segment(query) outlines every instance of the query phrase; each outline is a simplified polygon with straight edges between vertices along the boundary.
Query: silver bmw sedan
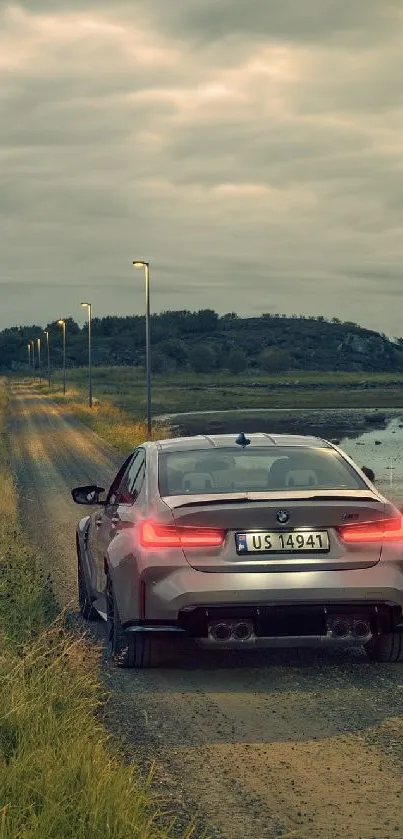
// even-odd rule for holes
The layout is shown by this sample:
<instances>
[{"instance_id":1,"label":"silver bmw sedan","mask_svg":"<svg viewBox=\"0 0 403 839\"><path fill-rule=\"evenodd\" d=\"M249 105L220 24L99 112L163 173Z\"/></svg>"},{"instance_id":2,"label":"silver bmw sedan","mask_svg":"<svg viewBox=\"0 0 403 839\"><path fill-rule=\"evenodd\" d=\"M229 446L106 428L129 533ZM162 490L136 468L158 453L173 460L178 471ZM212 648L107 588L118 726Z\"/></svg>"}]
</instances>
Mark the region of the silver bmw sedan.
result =
<instances>
[{"instance_id":1,"label":"silver bmw sedan","mask_svg":"<svg viewBox=\"0 0 403 839\"><path fill-rule=\"evenodd\" d=\"M328 644L363 645L371 661L403 662L403 529L401 512L378 491L365 472L334 444L314 437L257 433L241 435L194 436L143 443L125 460L103 501L104 489L93 484L71 490L74 502L96 508L78 522L77 537L79 607L84 619L102 618L107 621L110 652L117 666L144 667L157 663L163 646L185 637L200 647L250 649L260 647Z\"/></svg>"}]
</instances>

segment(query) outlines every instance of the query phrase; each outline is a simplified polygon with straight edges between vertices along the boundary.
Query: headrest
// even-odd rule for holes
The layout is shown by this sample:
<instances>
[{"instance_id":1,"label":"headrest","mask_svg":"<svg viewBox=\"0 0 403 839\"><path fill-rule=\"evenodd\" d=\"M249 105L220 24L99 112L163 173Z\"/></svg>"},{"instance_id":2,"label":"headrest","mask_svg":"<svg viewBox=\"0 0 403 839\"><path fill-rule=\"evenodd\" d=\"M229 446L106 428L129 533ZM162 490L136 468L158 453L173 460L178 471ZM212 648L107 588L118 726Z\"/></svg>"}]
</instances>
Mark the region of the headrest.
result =
<instances>
[{"instance_id":1,"label":"headrest","mask_svg":"<svg viewBox=\"0 0 403 839\"><path fill-rule=\"evenodd\" d=\"M182 485L184 474L183 472L169 468L167 470L167 480L170 491L175 490L182 491Z\"/></svg>"},{"instance_id":2,"label":"headrest","mask_svg":"<svg viewBox=\"0 0 403 839\"><path fill-rule=\"evenodd\" d=\"M199 491L208 489L212 489L212 482L211 475L206 472L196 472L192 473L189 473L184 477L182 487L183 491L186 492L193 490L195 491Z\"/></svg>"},{"instance_id":3,"label":"headrest","mask_svg":"<svg viewBox=\"0 0 403 839\"><path fill-rule=\"evenodd\" d=\"M317 485L317 480L315 472L311 470L294 469L289 471L286 476L286 486L291 487L304 487L313 486Z\"/></svg>"},{"instance_id":4,"label":"headrest","mask_svg":"<svg viewBox=\"0 0 403 839\"><path fill-rule=\"evenodd\" d=\"M291 462L288 457L282 457L273 462L270 468L268 473L270 477L282 477L290 470Z\"/></svg>"}]
</instances>

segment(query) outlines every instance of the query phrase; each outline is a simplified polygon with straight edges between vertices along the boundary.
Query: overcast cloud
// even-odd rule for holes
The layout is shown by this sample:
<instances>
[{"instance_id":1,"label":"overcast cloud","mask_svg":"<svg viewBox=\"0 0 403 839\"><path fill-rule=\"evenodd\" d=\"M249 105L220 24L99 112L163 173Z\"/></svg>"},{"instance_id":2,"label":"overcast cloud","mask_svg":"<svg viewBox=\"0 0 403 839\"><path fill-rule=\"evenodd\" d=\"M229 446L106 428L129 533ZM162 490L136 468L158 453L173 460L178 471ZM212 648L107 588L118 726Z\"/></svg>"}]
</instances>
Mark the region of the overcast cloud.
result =
<instances>
[{"instance_id":1,"label":"overcast cloud","mask_svg":"<svg viewBox=\"0 0 403 839\"><path fill-rule=\"evenodd\" d=\"M31 0L26 4L0 4L0 326L47 321L70 314L82 322L80 299L90 299L97 315L143 312L143 277L130 266L134 257L151 261L153 309L209 307L246 315L269 311L336 316L394 335L403 335L403 0L83 0Z\"/></svg>"}]
</instances>

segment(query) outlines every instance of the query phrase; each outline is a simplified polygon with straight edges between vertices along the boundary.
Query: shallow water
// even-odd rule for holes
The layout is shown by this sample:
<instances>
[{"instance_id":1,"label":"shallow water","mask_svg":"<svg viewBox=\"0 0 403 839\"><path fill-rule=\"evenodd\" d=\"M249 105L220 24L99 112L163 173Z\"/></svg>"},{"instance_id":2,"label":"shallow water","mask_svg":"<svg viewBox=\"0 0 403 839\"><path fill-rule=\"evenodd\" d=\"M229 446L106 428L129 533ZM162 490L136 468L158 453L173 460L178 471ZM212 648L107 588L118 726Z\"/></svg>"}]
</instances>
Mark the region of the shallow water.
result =
<instances>
[{"instance_id":1,"label":"shallow water","mask_svg":"<svg viewBox=\"0 0 403 839\"><path fill-rule=\"evenodd\" d=\"M403 411L402 417L391 420L384 429L376 429L364 433L355 438L344 438L340 440L340 447L360 466L369 466L375 473L375 484L384 495L403 507Z\"/></svg>"}]
</instances>

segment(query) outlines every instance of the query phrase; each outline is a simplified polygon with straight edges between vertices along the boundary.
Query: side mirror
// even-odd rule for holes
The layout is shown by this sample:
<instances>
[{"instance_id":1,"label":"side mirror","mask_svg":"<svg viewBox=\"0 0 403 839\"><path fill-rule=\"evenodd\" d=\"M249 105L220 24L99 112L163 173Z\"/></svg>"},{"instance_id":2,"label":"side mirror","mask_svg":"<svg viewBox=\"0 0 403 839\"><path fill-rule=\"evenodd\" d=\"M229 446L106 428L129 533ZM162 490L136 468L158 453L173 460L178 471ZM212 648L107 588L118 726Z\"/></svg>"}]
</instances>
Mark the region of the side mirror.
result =
<instances>
[{"instance_id":1,"label":"side mirror","mask_svg":"<svg viewBox=\"0 0 403 839\"><path fill-rule=\"evenodd\" d=\"M100 499L100 495L105 492L105 489L96 485L91 485L87 486L75 488L71 492L72 496L75 503L85 505L98 505L103 503Z\"/></svg>"},{"instance_id":2,"label":"side mirror","mask_svg":"<svg viewBox=\"0 0 403 839\"><path fill-rule=\"evenodd\" d=\"M362 467L362 471L372 483L375 481L375 474L371 468L364 466Z\"/></svg>"}]
</instances>

